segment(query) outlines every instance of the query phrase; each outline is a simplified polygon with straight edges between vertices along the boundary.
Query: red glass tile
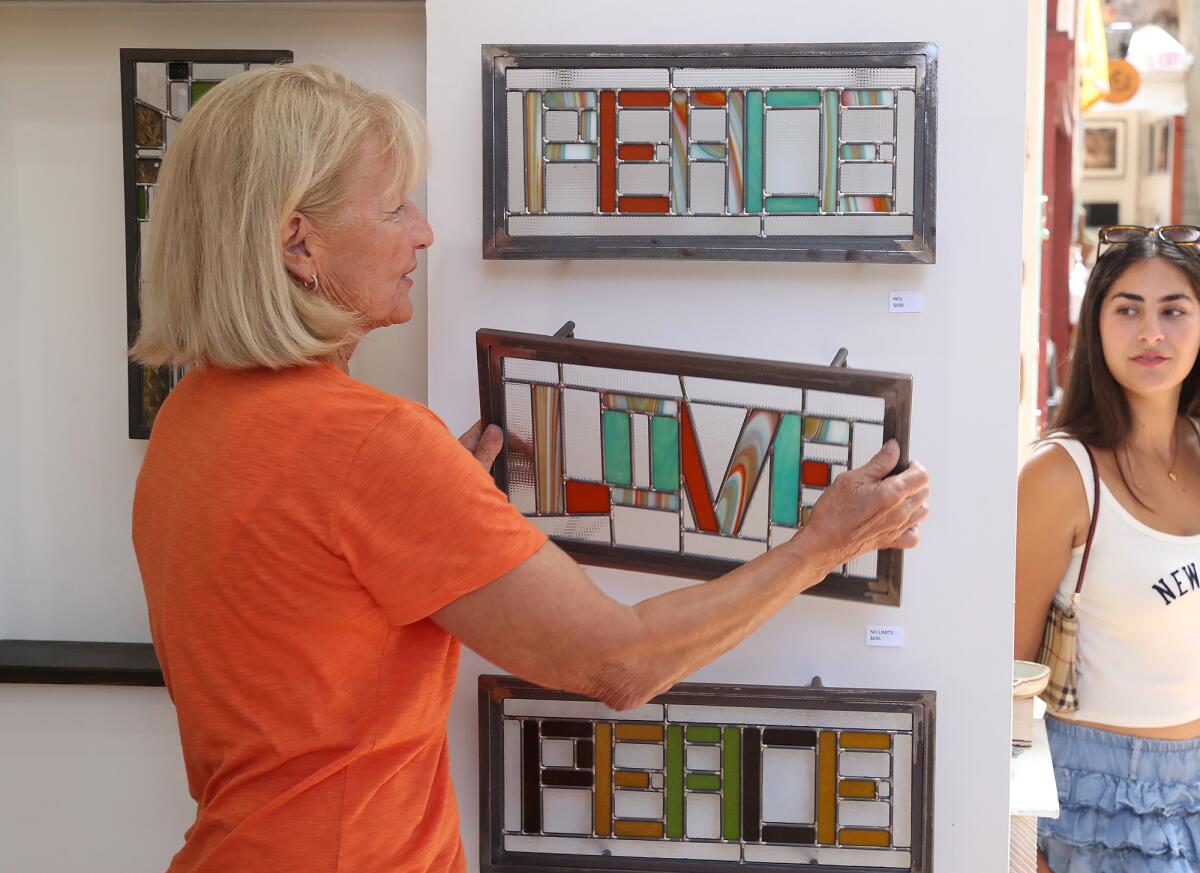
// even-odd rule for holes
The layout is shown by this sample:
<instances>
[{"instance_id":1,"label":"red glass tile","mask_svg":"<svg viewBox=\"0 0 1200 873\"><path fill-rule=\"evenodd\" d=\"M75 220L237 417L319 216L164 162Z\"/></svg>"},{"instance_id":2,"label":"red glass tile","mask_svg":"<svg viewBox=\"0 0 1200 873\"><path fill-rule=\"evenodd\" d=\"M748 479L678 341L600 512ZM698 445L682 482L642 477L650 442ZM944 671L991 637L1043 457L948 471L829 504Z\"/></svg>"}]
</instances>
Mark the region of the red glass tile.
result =
<instances>
[{"instance_id":1,"label":"red glass tile","mask_svg":"<svg viewBox=\"0 0 1200 873\"><path fill-rule=\"evenodd\" d=\"M713 503L687 404L681 403L680 411L681 456L684 482L695 517L698 528L702 531L716 533L718 529Z\"/></svg>"},{"instance_id":2,"label":"red glass tile","mask_svg":"<svg viewBox=\"0 0 1200 873\"><path fill-rule=\"evenodd\" d=\"M831 466L827 463L812 461L803 461L801 480L805 486L820 487L827 487L831 480Z\"/></svg>"},{"instance_id":3,"label":"red glass tile","mask_svg":"<svg viewBox=\"0 0 1200 873\"><path fill-rule=\"evenodd\" d=\"M616 98L614 91L602 91L600 95L599 140L599 203L601 212L612 212L616 210Z\"/></svg>"},{"instance_id":4,"label":"red glass tile","mask_svg":"<svg viewBox=\"0 0 1200 873\"><path fill-rule=\"evenodd\" d=\"M665 196L622 196L619 200L619 213L643 213L664 214L669 211L669 198Z\"/></svg>"},{"instance_id":5,"label":"red glass tile","mask_svg":"<svg viewBox=\"0 0 1200 873\"><path fill-rule=\"evenodd\" d=\"M691 101L693 105L702 106L726 106L726 91L693 91L691 97Z\"/></svg>"},{"instance_id":6,"label":"red glass tile","mask_svg":"<svg viewBox=\"0 0 1200 873\"><path fill-rule=\"evenodd\" d=\"M584 513L593 513L606 514L610 511L611 505L609 488L602 484L568 480L566 484L566 511L571 514Z\"/></svg>"},{"instance_id":7,"label":"red glass tile","mask_svg":"<svg viewBox=\"0 0 1200 873\"><path fill-rule=\"evenodd\" d=\"M654 159L655 155L655 146L651 144L621 144L618 148L618 155L621 160L640 161L649 161Z\"/></svg>"},{"instance_id":8,"label":"red glass tile","mask_svg":"<svg viewBox=\"0 0 1200 873\"><path fill-rule=\"evenodd\" d=\"M620 92L619 103L622 107L666 107L669 103L669 92L663 91L635 91L625 90Z\"/></svg>"}]
</instances>

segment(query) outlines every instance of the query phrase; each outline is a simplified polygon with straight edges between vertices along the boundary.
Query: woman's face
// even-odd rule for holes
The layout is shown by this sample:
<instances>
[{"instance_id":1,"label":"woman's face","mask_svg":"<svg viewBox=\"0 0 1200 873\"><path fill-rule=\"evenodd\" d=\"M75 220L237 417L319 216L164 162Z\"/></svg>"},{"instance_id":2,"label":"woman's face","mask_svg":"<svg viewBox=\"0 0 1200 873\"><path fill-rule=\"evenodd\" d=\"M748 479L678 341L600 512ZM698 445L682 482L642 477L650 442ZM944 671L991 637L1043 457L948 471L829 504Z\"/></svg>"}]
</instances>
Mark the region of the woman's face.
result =
<instances>
[{"instance_id":1,"label":"woman's face","mask_svg":"<svg viewBox=\"0 0 1200 873\"><path fill-rule=\"evenodd\" d=\"M311 230L305 242L321 287L319 293L340 307L361 314L367 330L411 320L414 310L409 295L412 284L411 274L417 267L416 252L433 244L433 233L423 213L404 195L387 191L381 180L392 179L391 169L376 142L370 141L348 178L348 200L332 227Z\"/></svg>"},{"instance_id":2,"label":"woman's face","mask_svg":"<svg viewBox=\"0 0 1200 873\"><path fill-rule=\"evenodd\" d=\"M1200 304L1185 274L1177 267L1162 258L1152 258L1134 264L1116 279L1101 306L1099 327L1106 364L1115 379L1128 393L1147 396L1178 389L1191 370L1200 350Z\"/></svg>"}]
</instances>

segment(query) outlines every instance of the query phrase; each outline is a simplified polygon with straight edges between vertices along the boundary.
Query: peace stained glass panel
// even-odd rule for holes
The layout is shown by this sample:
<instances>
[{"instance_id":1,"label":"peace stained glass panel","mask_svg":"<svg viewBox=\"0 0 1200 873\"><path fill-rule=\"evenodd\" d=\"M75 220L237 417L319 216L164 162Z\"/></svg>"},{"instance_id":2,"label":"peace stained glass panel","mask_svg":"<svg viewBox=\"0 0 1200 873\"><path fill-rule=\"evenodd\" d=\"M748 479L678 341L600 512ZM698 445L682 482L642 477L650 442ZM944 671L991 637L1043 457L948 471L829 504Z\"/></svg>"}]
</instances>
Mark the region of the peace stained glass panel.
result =
<instances>
[{"instance_id":1,"label":"peace stained glass panel","mask_svg":"<svg viewBox=\"0 0 1200 873\"><path fill-rule=\"evenodd\" d=\"M484 46L485 166L485 258L676 256L685 246L689 256L708 258L933 262L937 48L928 42L860 45L679 46L675 47ZM563 163L583 164L591 169L585 190ZM788 215L805 216L804 222L777 220ZM653 167L670 183L664 191ZM656 196L646 195L652 177Z\"/></svg>"},{"instance_id":2,"label":"peace stained glass panel","mask_svg":"<svg viewBox=\"0 0 1200 873\"><path fill-rule=\"evenodd\" d=\"M682 684L633 711L618 712L598 703L502 676L480 676L481 794L484 799L481 869L487 873L514 873L550 863L556 867L639 872L663 869L663 862L721 862L730 869L791 868L818 871L927 871L932 833L932 779L935 696L933 692Z\"/></svg>"}]
</instances>

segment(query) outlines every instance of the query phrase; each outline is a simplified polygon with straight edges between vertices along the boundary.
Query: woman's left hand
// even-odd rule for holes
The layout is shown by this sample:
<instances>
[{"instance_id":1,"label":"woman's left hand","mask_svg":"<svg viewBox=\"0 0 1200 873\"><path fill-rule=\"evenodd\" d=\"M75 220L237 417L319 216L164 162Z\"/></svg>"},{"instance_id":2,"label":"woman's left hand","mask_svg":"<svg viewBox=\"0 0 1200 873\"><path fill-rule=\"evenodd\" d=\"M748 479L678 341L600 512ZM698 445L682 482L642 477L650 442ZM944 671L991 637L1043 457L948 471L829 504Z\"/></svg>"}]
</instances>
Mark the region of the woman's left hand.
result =
<instances>
[{"instance_id":1,"label":"woman's left hand","mask_svg":"<svg viewBox=\"0 0 1200 873\"><path fill-rule=\"evenodd\" d=\"M467 432L460 436L459 441L466 449L472 453L485 469L490 470L503 445L503 432L497 425L491 424L485 429L481 420L475 423Z\"/></svg>"}]
</instances>

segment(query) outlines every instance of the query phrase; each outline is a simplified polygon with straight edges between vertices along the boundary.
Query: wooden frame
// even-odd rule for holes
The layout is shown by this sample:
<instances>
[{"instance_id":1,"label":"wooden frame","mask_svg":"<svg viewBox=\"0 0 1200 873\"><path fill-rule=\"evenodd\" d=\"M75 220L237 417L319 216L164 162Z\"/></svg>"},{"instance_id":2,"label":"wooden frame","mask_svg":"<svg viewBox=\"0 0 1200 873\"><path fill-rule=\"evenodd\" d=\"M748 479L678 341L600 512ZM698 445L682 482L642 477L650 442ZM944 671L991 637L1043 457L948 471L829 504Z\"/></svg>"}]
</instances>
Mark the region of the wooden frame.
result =
<instances>
[{"instance_id":1,"label":"wooden frame","mask_svg":"<svg viewBox=\"0 0 1200 873\"><path fill-rule=\"evenodd\" d=\"M798 871L861 873L885 868L811 863L799 864L761 863L661 858L650 859L615 857L607 852L595 855L568 855L505 851L504 812L505 782L503 721L505 700L587 701L579 695L545 689L509 676L484 675L478 678L480 868L481 873L670 873L696 873L700 871L760 870L766 873L794 873ZM681 683L649 703L715 706L904 713L912 716L913 754L911 772L911 854L910 873L932 872L936 694L932 691L823 688L816 679L813 687L791 687Z\"/></svg>"},{"instance_id":2,"label":"wooden frame","mask_svg":"<svg viewBox=\"0 0 1200 873\"><path fill-rule=\"evenodd\" d=\"M506 424L502 384L501 358L513 358L738 381L876 397L884 400L883 439L897 438L902 455L898 470L906 466L911 408L911 377L906 375L694 353L483 329L476 334L481 413L484 423ZM582 563L700 579L714 578L736 568L742 562L557 539L558 544ZM836 573L805 593L898 606L901 598L902 552L898 550L879 551L877 577L870 582ZM507 447L493 470L499 487L508 494Z\"/></svg>"},{"instance_id":3,"label":"wooden frame","mask_svg":"<svg viewBox=\"0 0 1200 873\"><path fill-rule=\"evenodd\" d=\"M138 215L135 136L136 132L135 108L137 88L136 63L191 62L221 64L290 62L293 58L290 50L148 49L120 49L121 106L126 268L127 342L130 348L138 333L140 321L139 291L141 230ZM130 359L127 363L128 393L128 431L130 439L149 439L150 425L143 417L144 367ZM177 368L159 368L161 378L167 381L167 392L180 374Z\"/></svg>"},{"instance_id":4,"label":"wooden frame","mask_svg":"<svg viewBox=\"0 0 1200 873\"><path fill-rule=\"evenodd\" d=\"M483 257L487 259L576 258L690 258L736 260L778 260L931 263L935 262L937 48L935 43L896 43L715 45L484 45L482 51L483 135ZM551 68L621 69L671 67L704 68L755 68L815 70L875 66L883 69L912 68L915 84L899 86L915 92L911 211L894 206L897 215L913 216L905 232L893 229L894 235L853 233L849 230L804 231L803 235L765 234L730 235L723 230L709 235L651 235L647 234L558 236L512 235L506 220L508 199L508 137L506 73L515 69L533 70Z\"/></svg>"}]
</instances>

